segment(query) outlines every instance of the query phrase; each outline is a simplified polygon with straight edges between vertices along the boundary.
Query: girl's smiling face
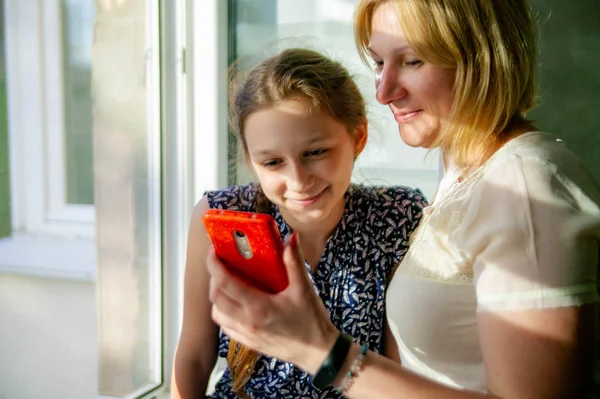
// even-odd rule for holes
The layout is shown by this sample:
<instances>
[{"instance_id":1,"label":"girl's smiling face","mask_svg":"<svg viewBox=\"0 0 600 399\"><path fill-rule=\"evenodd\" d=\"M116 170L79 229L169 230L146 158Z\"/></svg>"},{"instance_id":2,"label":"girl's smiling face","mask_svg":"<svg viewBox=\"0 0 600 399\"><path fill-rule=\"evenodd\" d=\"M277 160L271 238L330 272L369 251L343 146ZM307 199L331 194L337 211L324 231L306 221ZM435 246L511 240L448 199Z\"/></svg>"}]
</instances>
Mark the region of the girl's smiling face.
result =
<instances>
[{"instance_id":1,"label":"girl's smiling face","mask_svg":"<svg viewBox=\"0 0 600 399\"><path fill-rule=\"evenodd\" d=\"M247 158L267 198L278 206L285 219L291 224L311 224L329 221L333 225L337 224L344 208L344 195L350 184L354 160L363 149L367 138L366 126L358 129L353 136L349 133L344 125L326 113L311 111L300 101L286 101L276 106L257 111L249 115L244 126L244 133L247 149Z\"/></svg>"}]
</instances>

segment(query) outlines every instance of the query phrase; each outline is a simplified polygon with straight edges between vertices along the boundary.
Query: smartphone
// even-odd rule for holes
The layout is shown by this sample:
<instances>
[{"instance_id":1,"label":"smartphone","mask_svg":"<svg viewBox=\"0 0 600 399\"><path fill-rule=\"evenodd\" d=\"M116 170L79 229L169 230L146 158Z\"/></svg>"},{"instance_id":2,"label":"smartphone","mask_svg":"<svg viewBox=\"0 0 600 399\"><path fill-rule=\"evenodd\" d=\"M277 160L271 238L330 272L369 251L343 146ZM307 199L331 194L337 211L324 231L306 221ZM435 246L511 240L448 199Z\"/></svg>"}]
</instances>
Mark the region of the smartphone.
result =
<instances>
[{"instance_id":1,"label":"smartphone","mask_svg":"<svg viewBox=\"0 0 600 399\"><path fill-rule=\"evenodd\" d=\"M264 291L275 294L286 288L288 284L288 278L283 259L283 244L275 219L269 215L257 213L215 209L210 209L203 215L203 220L214 247L216 254L230 271L249 284Z\"/></svg>"}]
</instances>

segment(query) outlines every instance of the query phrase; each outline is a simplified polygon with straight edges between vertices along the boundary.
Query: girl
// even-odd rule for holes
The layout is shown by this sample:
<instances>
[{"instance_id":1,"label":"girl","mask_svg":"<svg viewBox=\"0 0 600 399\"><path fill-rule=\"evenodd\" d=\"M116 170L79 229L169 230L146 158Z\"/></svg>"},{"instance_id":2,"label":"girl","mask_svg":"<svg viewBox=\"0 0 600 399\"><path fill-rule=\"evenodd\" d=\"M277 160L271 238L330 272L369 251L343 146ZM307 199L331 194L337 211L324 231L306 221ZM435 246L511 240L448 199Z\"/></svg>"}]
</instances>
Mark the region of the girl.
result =
<instances>
[{"instance_id":1,"label":"girl","mask_svg":"<svg viewBox=\"0 0 600 399\"><path fill-rule=\"evenodd\" d=\"M577 157L559 140L538 130L524 115L534 104L536 89L536 31L532 12L526 0L359 0L355 15L355 34L362 57L373 60L378 101L389 107L398 123L402 140L413 147L440 148L446 167L444 178L414 237L411 247L390 282L386 298L387 320L400 352L401 366L352 343L326 319L320 303L306 294L307 280L297 265L300 251L292 239L285 250L291 285L280 294L270 297L235 282L225 285L228 275L214 256L209 256L214 318L230 336L255 349L292 362L315 375L313 382L320 386L331 384L352 398L466 398L508 398L513 399L590 398L593 388L597 333L597 275L600 234L600 188ZM305 313L301 329L291 316L302 309ZM268 321L255 321L256 310L269 315Z\"/></svg>"},{"instance_id":2,"label":"girl","mask_svg":"<svg viewBox=\"0 0 600 399\"><path fill-rule=\"evenodd\" d=\"M400 261L406 252L410 235L420 220L424 200L418 192L402 187L366 187L350 184L353 165L368 140L365 104L356 84L342 65L310 50L291 49L265 61L249 73L246 80L233 89L230 103L232 127L240 140L247 163L257 179L257 183L206 193L195 209L190 228L185 281L184 318L181 336L175 359L172 393L173 398L194 398L203 395L217 356L228 357L229 367L216 385L215 398L247 397L333 398L341 396L331 388L317 389L310 383L308 374L292 365L270 357L259 356L245 348L236 346L226 335L219 335L217 326L210 321L209 276L206 267L206 257L211 245L200 218L208 208L215 208L267 213L276 219L282 238L286 239L295 231L304 254L303 263L311 276L311 293L318 294L332 323L362 344L368 344L376 353L383 350L384 294L392 267ZM302 311L294 315L302 321Z\"/></svg>"}]
</instances>

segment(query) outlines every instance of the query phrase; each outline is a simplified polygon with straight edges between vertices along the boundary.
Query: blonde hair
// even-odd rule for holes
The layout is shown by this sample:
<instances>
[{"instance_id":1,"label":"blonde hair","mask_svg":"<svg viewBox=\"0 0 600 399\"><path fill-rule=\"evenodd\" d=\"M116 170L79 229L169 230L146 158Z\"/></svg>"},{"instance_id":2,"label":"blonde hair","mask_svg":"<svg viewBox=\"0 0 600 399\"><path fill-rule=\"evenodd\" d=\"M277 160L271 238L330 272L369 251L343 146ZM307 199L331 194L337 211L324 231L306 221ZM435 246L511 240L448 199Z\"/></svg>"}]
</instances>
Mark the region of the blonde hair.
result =
<instances>
[{"instance_id":1,"label":"blonde hair","mask_svg":"<svg viewBox=\"0 0 600 399\"><path fill-rule=\"evenodd\" d=\"M307 49L290 48L275 56L267 59L250 71L244 80L231 69L233 77L230 86L230 101L229 117L231 129L241 143L244 154L248 152L244 129L247 118L253 113L263 109L267 109L285 101L298 101L307 106L308 111L325 112L344 125L349 134L353 136L361 124L366 124L366 103L356 83L346 68L341 64L315 51ZM232 377L234 393L243 398L247 397L243 389L251 376L257 362L258 354L231 339L227 358ZM272 205L263 193L261 188L258 184L255 199L257 213L268 213Z\"/></svg>"},{"instance_id":2,"label":"blonde hair","mask_svg":"<svg viewBox=\"0 0 600 399\"><path fill-rule=\"evenodd\" d=\"M525 113L535 106L537 86L537 37L536 26L531 8L526 0L360 0L354 13L354 33L356 45L363 61L367 63L373 16L377 6L392 1L396 7L400 25L410 45L425 61L441 67L455 69L454 99L451 111L432 146L440 148L444 161L451 157L458 166L463 168L471 166L494 145L503 139L502 135L511 122L525 118Z\"/></svg>"}]
</instances>

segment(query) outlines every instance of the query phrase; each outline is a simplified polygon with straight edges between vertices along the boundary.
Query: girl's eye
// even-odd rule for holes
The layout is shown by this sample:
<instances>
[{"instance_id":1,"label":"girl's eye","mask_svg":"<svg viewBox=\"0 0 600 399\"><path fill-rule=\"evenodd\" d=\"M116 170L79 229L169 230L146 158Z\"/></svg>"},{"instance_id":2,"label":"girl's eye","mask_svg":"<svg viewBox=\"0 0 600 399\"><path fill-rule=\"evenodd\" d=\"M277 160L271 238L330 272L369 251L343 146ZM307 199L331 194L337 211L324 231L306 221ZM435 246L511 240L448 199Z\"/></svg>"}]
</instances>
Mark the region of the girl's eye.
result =
<instances>
[{"instance_id":1,"label":"girl's eye","mask_svg":"<svg viewBox=\"0 0 600 399\"><path fill-rule=\"evenodd\" d=\"M261 163L262 166L266 168L273 168L281 164L281 160L269 160Z\"/></svg>"},{"instance_id":2,"label":"girl's eye","mask_svg":"<svg viewBox=\"0 0 600 399\"><path fill-rule=\"evenodd\" d=\"M310 157L312 157L322 155L326 153L328 151L325 149L316 149L314 150L310 150L305 153L305 156Z\"/></svg>"}]
</instances>

